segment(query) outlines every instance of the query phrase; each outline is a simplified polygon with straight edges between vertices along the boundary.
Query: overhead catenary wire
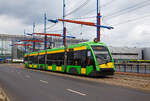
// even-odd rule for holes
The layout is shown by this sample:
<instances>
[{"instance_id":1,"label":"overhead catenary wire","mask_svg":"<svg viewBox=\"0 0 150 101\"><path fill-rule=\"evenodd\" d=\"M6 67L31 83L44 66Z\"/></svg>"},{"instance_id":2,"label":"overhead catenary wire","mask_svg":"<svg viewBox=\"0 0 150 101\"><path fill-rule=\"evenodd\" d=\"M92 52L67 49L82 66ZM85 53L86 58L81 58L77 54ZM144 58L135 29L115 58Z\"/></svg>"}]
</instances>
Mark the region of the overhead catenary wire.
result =
<instances>
[{"instance_id":1,"label":"overhead catenary wire","mask_svg":"<svg viewBox=\"0 0 150 101\"><path fill-rule=\"evenodd\" d=\"M46 29L50 29L56 26L56 24L53 24L53 25L46 27ZM43 27L42 28L38 29L39 30L35 32L38 32L43 31L44 28ZM39 26L41 27L41 25Z\"/></svg>"},{"instance_id":2,"label":"overhead catenary wire","mask_svg":"<svg viewBox=\"0 0 150 101\"><path fill-rule=\"evenodd\" d=\"M76 8L71 11L65 14L67 15L64 16L68 16L71 15L71 14L76 12L80 9L87 5L88 4L90 0L86 0L86 1Z\"/></svg>"},{"instance_id":3,"label":"overhead catenary wire","mask_svg":"<svg viewBox=\"0 0 150 101\"><path fill-rule=\"evenodd\" d=\"M72 0L68 0L64 1L66 2L66 7L65 5L66 9L69 9L73 6L69 4L73 3L72 2Z\"/></svg>"},{"instance_id":4,"label":"overhead catenary wire","mask_svg":"<svg viewBox=\"0 0 150 101\"><path fill-rule=\"evenodd\" d=\"M133 7L134 9L140 6L144 7L143 6L143 4L145 4L150 1L146 0L142 2L136 4L123 9L117 11L107 15L105 16L112 16L125 11L128 10L132 9Z\"/></svg>"},{"instance_id":5,"label":"overhead catenary wire","mask_svg":"<svg viewBox=\"0 0 150 101\"><path fill-rule=\"evenodd\" d=\"M45 29L50 29L56 26L56 24L54 24L50 26Z\"/></svg>"},{"instance_id":6,"label":"overhead catenary wire","mask_svg":"<svg viewBox=\"0 0 150 101\"><path fill-rule=\"evenodd\" d=\"M73 17L67 18L72 20L79 19L91 19L96 18L96 15L92 16L85 16Z\"/></svg>"},{"instance_id":7,"label":"overhead catenary wire","mask_svg":"<svg viewBox=\"0 0 150 101\"><path fill-rule=\"evenodd\" d=\"M149 17L150 17L150 13L149 15L147 15L140 17L132 19L127 20L116 24L111 25L111 26L115 26L124 24L129 23L135 21L145 20L143 19Z\"/></svg>"},{"instance_id":8,"label":"overhead catenary wire","mask_svg":"<svg viewBox=\"0 0 150 101\"><path fill-rule=\"evenodd\" d=\"M83 14L87 16L82 16L70 17L72 19L86 19L95 18L97 16L95 15L89 17L86 15L89 15L91 13L96 12L97 7L96 9L95 7L95 9L93 9ZM115 1L117 0L112 0L106 3L100 7L98 8L103 8L106 7Z\"/></svg>"},{"instance_id":9,"label":"overhead catenary wire","mask_svg":"<svg viewBox=\"0 0 150 101\"><path fill-rule=\"evenodd\" d=\"M101 6L99 6L99 9L102 9L113 3L113 2L117 0L112 0L108 2ZM91 13L96 12L97 7L96 9L95 7L95 9L93 9L85 13L85 15L87 15Z\"/></svg>"},{"instance_id":10,"label":"overhead catenary wire","mask_svg":"<svg viewBox=\"0 0 150 101\"><path fill-rule=\"evenodd\" d=\"M146 0L142 2L136 4L123 9L117 11L112 13L105 16L103 17L108 18L112 17L110 18L112 18L120 16L125 14L136 10L147 6L150 4L150 1L148 0Z\"/></svg>"}]
</instances>

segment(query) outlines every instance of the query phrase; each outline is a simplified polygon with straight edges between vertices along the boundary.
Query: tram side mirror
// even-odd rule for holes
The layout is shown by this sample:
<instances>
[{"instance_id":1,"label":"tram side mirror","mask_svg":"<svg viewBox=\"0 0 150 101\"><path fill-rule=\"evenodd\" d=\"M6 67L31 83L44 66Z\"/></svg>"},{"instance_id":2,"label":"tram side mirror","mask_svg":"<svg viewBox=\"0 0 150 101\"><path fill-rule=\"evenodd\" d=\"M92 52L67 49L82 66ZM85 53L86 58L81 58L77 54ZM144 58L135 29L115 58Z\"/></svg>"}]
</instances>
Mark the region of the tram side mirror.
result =
<instances>
[{"instance_id":1,"label":"tram side mirror","mask_svg":"<svg viewBox=\"0 0 150 101\"><path fill-rule=\"evenodd\" d=\"M91 56L91 52L89 50L87 55L88 55L89 58Z\"/></svg>"}]
</instances>

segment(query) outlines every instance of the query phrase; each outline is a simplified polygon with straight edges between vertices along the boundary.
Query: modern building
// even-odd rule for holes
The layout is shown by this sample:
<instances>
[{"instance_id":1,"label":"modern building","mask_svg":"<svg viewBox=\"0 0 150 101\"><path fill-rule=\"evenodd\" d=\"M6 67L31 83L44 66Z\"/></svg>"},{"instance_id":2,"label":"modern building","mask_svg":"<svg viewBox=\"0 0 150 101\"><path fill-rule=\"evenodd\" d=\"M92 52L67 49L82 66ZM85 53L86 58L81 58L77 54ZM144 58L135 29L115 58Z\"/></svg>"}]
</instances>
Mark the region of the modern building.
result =
<instances>
[{"instance_id":1,"label":"modern building","mask_svg":"<svg viewBox=\"0 0 150 101\"><path fill-rule=\"evenodd\" d=\"M142 48L138 48L124 47L111 47L113 46L109 47L111 52L112 52L112 55L115 60L142 60L143 58L143 54L145 54L141 51L144 50Z\"/></svg>"},{"instance_id":2,"label":"modern building","mask_svg":"<svg viewBox=\"0 0 150 101\"><path fill-rule=\"evenodd\" d=\"M24 54L24 46L19 46L14 44L21 44L25 43L19 40L32 40L33 38L31 36L17 35L16 35L0 34L0 60L4 60L2 59L6 58L4 59L9 58L18 59L22 59ZM50 48L62 46L62 38L58 37L48 37L47 43L47 47ZM78 44L76 43L85 42L89 40L79 39L75 39L67 38L67 45ZM44 49L44 47L43 42L41 43L36 43L36 45L35 50L39 50L40 48L40 50ZM43 37L35 36L34 39L36 40L41 40L45 39ZM30 52L34 49L32 48L34 47L30 46L28 47L27 48L27 52ZM32 42L27 42L27 44L32 44Z\"/></svg>"},{"instance_id":3,"label":"modern building","mask_svg":"<svg viewBox=\"0 0 150 101\"><path fill-rule=\"evenodd\" d=\"M150 60L150 48L143 48L143 52L142 50L143 54L143 59L148 60Z\"/></svg>"}]
</instances>

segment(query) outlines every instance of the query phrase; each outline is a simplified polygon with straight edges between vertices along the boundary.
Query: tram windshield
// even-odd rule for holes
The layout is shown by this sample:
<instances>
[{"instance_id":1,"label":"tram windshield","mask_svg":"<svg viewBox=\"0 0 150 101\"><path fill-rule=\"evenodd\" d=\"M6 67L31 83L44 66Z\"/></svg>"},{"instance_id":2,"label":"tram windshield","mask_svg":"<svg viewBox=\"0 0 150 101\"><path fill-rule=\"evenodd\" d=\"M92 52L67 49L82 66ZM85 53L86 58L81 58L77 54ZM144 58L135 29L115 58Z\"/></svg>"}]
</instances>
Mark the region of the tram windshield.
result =
<instances>
[{"instance_id":1,"label":"tram windshield","mask_svg":"<svg viewBox=\"0 0 150 101\"><path fill-rule=\"evenodd\" d=\"M96 59L99 65L100 64L104 64L112 61L111 60L110 54L107 48L103 46L96 45L92 45L94 46L91 46L93 50L96 57Z\"/></svg>"}]
</instances>

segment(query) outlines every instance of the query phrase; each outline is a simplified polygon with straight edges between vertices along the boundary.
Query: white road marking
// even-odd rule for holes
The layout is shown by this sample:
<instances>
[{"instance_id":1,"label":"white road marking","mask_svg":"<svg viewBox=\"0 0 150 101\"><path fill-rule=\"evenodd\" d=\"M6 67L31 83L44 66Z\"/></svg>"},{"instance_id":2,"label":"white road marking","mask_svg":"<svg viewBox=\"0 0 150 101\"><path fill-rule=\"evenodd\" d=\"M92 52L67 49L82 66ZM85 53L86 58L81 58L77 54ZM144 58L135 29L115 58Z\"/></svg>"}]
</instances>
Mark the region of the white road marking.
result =
<instances>
[{"instance_id":1,"label":"white road marking","mask_svg":"<svg viewBox=\"0 0 150 101\"><path fill-rule=\"evenodd\" d=\"M48 82L43 80L39 80L42 82L48 84Z\"/></svg>"},{"instance_id":2,"label":"white road marking","mask_svg":"<svg viewBox=\"0 0 150 101\"><path fill-rule=\"evenodd\" d=\"M84 96L88 95L74 90L68 89L67 90L69 91L83 96Z\"/></svg>"},{"instance_id":3,"label":"white road marking","mask_svg":"<svg viewBox=\"0 0 150 101\"><path fill-rule=\"evenodd\" d=\"M32 78L28 75L26 75L27 78Z\"/></svg>"}]
</instances>

